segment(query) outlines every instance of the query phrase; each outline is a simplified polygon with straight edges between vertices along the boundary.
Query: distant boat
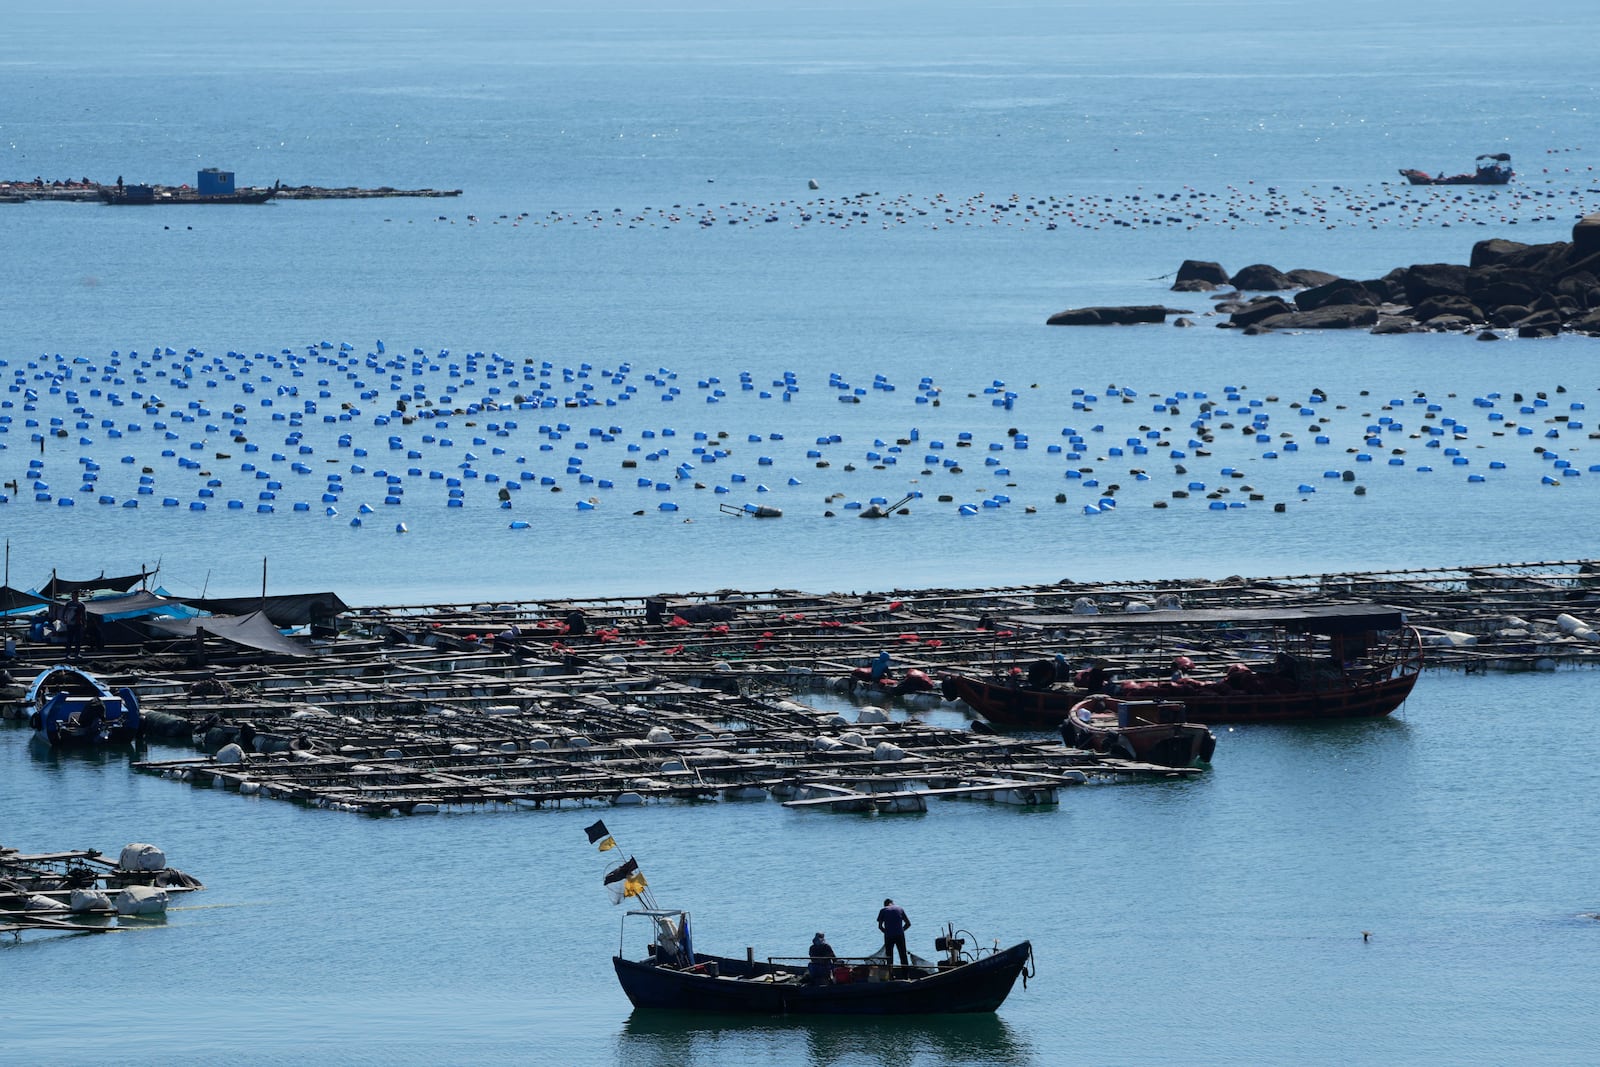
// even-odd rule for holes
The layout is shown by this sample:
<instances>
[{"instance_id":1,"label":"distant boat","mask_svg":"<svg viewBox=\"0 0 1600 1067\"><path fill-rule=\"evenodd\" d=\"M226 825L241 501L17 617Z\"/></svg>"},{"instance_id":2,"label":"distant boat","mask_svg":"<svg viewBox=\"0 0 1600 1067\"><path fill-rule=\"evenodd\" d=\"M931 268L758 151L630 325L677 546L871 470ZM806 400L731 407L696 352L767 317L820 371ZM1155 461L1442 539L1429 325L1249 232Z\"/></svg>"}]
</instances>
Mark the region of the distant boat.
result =
<instances>
[{"instance_id":1,"label":"distant boat","mask_svg":"<svg viewBox=\"0 0 1600 1067\"><path fill-rule=\"evenodd\" d=\"M36 732L53 746L89 746L127 743L138 739L142 722L138 699L131 689L123 687L114 692L96 677L74 666L62 664L47 668L36 677L23 699L35 707L29 719Z\"/></svg>"},{"instance_id":2,"label":"distant boat","mask_svg":"<svg viewBox=\"0 0 1600 1067\"><path fill-rule=\"evenodd\" d=\"M253 188L240 189L232 192L202 193L193 188L143 185L101 185L98 190L101 199L105 204L128 206L171 204L260 204L270 200L278 193L276 188L257 189Z\"/></svg>"},{"instance_id":3,"label":"distant boat","mask_svg":"<svg viewBox=\"0 0 1600 1067\"><path fill-rule=\"evenodd\" d=\"M1402 169L1398 172L1414 185L1506 185L1514 175L1511 165L1511 156L1507 153L1481 154L1476 157L1474 172L1447 176L1441 172L1436 178L1424 171L1415 169Z\"/></svg>"},{"instance_id":4,"label":"distant boat","mask_svg":"<svg viewBox=\"0 0 1600 1067\"><path fill-rule=\"evenodd\" d=\"M1402 612L1378 605L1335 605L1326 607L1239 609L1226 608L1137 613L1034 617L1034 623L1066 630L1134 633L1189 632L1188 642L1210 643L1217 633L1277 632L1248 660L1229 663L1221 674L1180 679L1124 679L1114 686L1119 700L1181 701L1188 721L1202 724L1283 722L1385 717L1407 699L1420 673L1423 660L1419 632L1404 623ZM940 689L947 699L962 699L989 722L1003 729L1059 730L1076 704L1111 687L1101 667L1060 683L1010 673L983 678L957 674L945 677Z\"/></svg>"}]
</instances>

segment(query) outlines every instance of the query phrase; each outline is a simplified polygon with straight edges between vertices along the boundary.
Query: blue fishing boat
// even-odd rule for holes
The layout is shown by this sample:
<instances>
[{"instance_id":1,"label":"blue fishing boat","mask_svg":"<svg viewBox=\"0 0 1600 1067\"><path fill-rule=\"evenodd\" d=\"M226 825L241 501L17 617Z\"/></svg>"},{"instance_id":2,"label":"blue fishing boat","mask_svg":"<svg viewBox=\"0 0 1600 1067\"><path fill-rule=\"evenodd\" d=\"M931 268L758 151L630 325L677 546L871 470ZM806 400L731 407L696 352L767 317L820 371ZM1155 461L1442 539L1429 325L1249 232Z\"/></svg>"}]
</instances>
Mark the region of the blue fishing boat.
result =
<instances>
[{"instance_id":1,"label":"blue fishing boat","mask_svg":"<svg viewBox=\"0 0 1600 1067\"><path fill-rule=\"evenodd\" d=\"M140 738L142 721L138 699L131 689L122 686L114 692L96 677L75 666L60 664L44 669L25 692L24 700L34 706L29 723L50 745L60 747L126 744Z\"/></svg>"}]
</instances>

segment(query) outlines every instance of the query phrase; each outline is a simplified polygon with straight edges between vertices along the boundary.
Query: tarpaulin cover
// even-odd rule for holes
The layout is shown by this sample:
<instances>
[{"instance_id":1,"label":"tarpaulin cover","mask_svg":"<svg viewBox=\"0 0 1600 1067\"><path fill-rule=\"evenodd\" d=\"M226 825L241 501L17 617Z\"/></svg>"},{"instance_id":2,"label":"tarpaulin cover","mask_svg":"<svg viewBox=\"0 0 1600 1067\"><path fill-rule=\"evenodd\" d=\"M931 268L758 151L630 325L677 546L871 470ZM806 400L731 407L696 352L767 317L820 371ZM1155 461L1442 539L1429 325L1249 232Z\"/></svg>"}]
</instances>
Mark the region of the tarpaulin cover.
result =
<instances>
[{"instance_id":1,"label":"tarpaulin cover","mask_svg":"<svg viewBox=\"0 0 1600 1067\"><path fill-rule=\"evenodd\" d=\"M157 570L143 571L137 574L114 577L106 577L103 572L99 577L85 580L69 580L53 576L40 591L40 595L50 599L59 599L67 597L73 592L107 591L124 592L143 582L158 572Z\"/></svg>"},{"instance_id":2,"label":"tarpaulin cover","mask_svg":"<svg viewBox=\"0 0 1600 1067\"><path fill-rule=\"evenodd\" d=\"M195 613L181 601L146 591L141 591L130 594L84 600L83 604L88 611L104 621L158 614L174 614L183 615Z\"/></svg>"},{"instance_id":3,"label":"tarpaulin cover","mask_svg":"<svg viewBox=\"0 0 1600 1067\"><path fill-rule=\"evenodd\" d=\"M209 637L215 637L246 647L288 656L307 657L315 655L313 651L280 633L264 613L259 611L246 615L215 615L184 619L150 618L145 624L157 631L181 637L193 637L199 630Z\"/></svg>"},{"instance_id":4,"label":"tarpaulin cover","mask_svg":"<svg viewBox=\"0 0 1600 1067\"><path fill-rule=\"evenodd\" d=\"M263 610L275 626L287 628L323 621L331 622L336 615L348 610L348 605L334 592L316 592L312 593L230 598L187 598L185 602L197 608L219 615L243 615Z\"/></svg>"},{"instance_id":5,"label":"tarpaulin cover","mask_svg":"<svg viewBox=\"0 0 1600 1067\"><path fill-rule=\"evenodd\" d=\"M31 610L49 604L48 600L31 593L26 592L7 586L0 586L0 613L8 613Z\"/></svg>"}]
</instances>

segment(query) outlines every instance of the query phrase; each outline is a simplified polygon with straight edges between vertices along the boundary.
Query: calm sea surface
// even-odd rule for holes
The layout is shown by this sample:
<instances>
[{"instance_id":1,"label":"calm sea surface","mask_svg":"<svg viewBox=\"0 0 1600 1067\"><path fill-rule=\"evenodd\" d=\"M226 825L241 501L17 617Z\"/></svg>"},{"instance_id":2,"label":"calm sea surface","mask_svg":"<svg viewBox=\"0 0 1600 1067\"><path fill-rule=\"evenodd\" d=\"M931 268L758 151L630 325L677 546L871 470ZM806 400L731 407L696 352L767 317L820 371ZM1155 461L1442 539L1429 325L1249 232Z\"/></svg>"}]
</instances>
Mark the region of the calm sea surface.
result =
<instances>
[{"instance_id":1,"label":"calm sea surface","mask_svg":"<svg viewBox=\"0 0 1600 1067\"><path fill-rule=\"evenodd\" d=\"M155 565L174 593L247 594L323 588L369 603L786 587L820 591L1107 578L1213 577L1592 556L1599 461L1595 343L1334 334L1251 338L1213 328L1206 294L1170 294L1170 275L1187 257L1373 277L1410 262L1463 262L1484 237L1556 242L1600 200L1588 7L1355 3L1334 18L1288 3L793 5L677 8L291 4L257 12L100 3L10 11L0 53L0 179L192 182L199 167L234 169L241 183L461 188L461 197L127 210L80 204L0 204L0 491L12 586ZM604 811L663 898L695 910L705 948L798 953L820 927L847 951L869 946L876 899L905 902L922 937L948 918L987 940L1033 939L1041 973L991 1020L864 1025L635 1018L608 973L616 930L581 830L596 812L470 814L376 822L133 776L123 761L42 758L22 731L0 730L0 841L30 850L154 841L210 886L157 931L0 946L0 973L27 991L0 1010L0 1060L22 1063L147 1062L999 1063L1592 1061L1595 937L1592 676L1560 673L1496 678L1429 675L1393 722L1224 734L1214 771L1194 783L1075 790L1052 812L942 803L923 817L838 818L754 802ZM1104 302L1184 307L1196 328L1045 329L1053 311ZM1502 189L1411 190L1397 169L1462 170L1486 151L1512 152L1519 179ZM916 494L908 516L862 524L854 506ZM783 509L776 523L723 515L749 502Z\"/></svg>"}]
</instances>

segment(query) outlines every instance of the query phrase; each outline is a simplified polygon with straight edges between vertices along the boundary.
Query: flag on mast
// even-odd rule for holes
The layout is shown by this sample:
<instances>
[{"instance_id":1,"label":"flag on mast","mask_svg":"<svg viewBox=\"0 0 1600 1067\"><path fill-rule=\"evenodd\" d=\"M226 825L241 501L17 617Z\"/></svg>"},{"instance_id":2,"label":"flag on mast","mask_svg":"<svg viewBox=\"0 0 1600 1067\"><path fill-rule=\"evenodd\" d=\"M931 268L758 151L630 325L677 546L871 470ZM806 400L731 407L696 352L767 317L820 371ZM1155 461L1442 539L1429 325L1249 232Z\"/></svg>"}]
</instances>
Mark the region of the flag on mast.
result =
<instances>
[{"instance_id":1,"label":"flag on mast","mask_svg":"<svg viewBox=\"0 0 1600 1067\"><path fill-rule=\"evenodd\" d=\"M613 904L620 904L624 899L640 897L647 908L654 908L655 904L648 888L649 883L639 869L636 859L631 857L607 869L602 881ZM603 853L616 849L618 845L602 821L598 821L584 830L591 844L598 844L598 850Z\"/></svg>"},{"instance_id":2,"label":"flag on mast","mask_svg":"<svg viewBox=\"0 0 1600 1067\"><path fill-rule=\"evenodd\" d=\"M625 879L629 876L638 873L638 866L635 859L631 857L628 860L607 872L602 881L605 886Z\"/></svg>"}]
</instances>

